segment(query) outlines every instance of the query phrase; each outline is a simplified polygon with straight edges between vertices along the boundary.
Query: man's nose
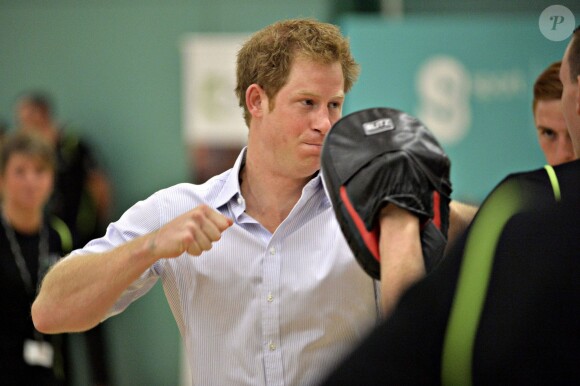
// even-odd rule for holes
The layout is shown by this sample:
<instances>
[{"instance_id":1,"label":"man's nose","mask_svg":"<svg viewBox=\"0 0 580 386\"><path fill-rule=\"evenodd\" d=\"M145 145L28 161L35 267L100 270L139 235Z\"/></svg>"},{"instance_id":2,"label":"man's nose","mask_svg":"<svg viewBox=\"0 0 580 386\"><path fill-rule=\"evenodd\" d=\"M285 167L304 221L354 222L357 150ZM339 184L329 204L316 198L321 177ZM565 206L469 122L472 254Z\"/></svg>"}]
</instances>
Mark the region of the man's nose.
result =
<instances>
[{"instance_id":1,"label":"man's nose","mask_svg":"<svg viewBox=\"0 0 580 386\"><path fill-rule=\"evenodd\" d=\"M327 107L324 107L319 110L316 115L316 120L314 125L314 129L320 132L324 135L326 135L330 129L332 125L331 116L329 111Z\"/></svg>"}]
</instances>

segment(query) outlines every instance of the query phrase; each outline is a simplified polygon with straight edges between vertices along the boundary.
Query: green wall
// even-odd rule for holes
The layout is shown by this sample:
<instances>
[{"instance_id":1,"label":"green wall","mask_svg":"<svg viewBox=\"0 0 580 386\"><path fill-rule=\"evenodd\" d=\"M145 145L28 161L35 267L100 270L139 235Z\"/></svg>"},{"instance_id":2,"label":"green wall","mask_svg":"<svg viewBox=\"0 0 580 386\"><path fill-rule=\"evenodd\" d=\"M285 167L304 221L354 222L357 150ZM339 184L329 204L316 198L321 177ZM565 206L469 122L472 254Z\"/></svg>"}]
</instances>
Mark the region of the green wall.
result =
<instances>
[{"instance_id":1,"label":"green wall","mask_svg":"<svg viewBox=\"0 0 580 386\"><path fill-rule=\"evenodd\" d=\"M160 188L187 180L189 174L181 124L181 72L180 39L191 32L252 32L278 19L307 16L329 21L333 10L329 1L294 0L290 1L256 0L137 0L49 0L0 0L0 118L12 128L14 100L19 93L30 88L43 88L52 92L57 102L57 115L63 121L68 122L93 144L99 157L109 172L114 186L114 218L118 217L128 206ZM109 345L114 385L177 385L179 376L179 334L163 295L161 285L157 285L149 294L134 304L124 313L105 322L106 334ZM87 384L84 366L76 372L77 385ZM84 358L80 337L73 337L79 358Z\"/></svg>"}]
</instances>

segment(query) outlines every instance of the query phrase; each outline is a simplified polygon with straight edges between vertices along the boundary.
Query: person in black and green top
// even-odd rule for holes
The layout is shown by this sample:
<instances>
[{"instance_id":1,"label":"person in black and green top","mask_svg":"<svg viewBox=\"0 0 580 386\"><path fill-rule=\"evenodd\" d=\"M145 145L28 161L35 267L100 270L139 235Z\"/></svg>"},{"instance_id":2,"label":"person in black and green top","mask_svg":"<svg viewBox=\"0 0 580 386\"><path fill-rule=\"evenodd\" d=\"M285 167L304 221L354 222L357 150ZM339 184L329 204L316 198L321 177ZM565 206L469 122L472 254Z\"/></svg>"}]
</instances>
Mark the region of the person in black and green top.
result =
<instances>
[{"instance_id":1,"label":"person in black and green top","mask_svg":"<svg viewBox=\"0 0 580 386\"><path fill-rule=\"evenodd\" d=\"M48 268L72 248L71 234L63 221L54 216L45 213L45 207L52 192L56 165L56 159L51 147L42 139L28 134L12 134L4 141L0 155L0 185L2 194L0 214L0 308L2 312L0 319L0 385L62 385L65 381L63 335L50 336L41 334L34 328L30 313L30 308L42 279Z\"/></svg>"}]
</instances>

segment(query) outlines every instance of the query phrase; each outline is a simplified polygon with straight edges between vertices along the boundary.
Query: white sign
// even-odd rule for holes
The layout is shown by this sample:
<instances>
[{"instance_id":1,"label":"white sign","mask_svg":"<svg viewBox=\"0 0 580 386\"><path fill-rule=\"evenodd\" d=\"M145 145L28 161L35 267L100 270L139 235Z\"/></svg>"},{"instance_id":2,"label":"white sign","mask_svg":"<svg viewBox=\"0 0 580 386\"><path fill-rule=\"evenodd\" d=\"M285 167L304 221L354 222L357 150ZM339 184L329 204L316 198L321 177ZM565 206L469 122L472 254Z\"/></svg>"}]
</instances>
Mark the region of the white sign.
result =
<instances>
[{"instance_id":1,"label":"white sign","mask_svg":"<svg viewBox=\"0 0 580 386\"><path fill-rule=\"evenodd\" d=\"M181 46L183 70L183 115L184 133L186 140L189 144L200 144L235 146L241 146L246 145L248 130L243 119L243 109L239 107L237 98L234 91L235 83L236 55L243 42L250 36L245 34L191 34L184 39Z\"/></svg>"}]
</instances>

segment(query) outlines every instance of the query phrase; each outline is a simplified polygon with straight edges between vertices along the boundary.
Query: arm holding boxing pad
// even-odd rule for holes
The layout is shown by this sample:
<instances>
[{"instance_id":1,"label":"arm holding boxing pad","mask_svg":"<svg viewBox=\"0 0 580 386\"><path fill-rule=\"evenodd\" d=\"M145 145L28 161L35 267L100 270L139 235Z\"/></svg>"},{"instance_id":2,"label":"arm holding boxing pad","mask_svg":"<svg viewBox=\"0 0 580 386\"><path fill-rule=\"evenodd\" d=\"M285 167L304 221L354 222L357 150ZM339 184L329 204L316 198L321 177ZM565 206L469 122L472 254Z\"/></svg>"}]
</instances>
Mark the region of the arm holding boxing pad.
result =
<instances>
[{"instance_id":1,"label":"arm holding boxing pad","mask_svg":"<svg viewBox=\"0 0 580 386\"><path fill-rule=\"evenodd\" d=\"M412 213L393 204L389 204L381 209L379 217L380 229L379 250L381 259L380 264L380 293L381 313L383 317L389 316L394 309L403 293L414 283L425 275L425 268L420 237L420 226L418 217Z\"/></svg>"},{"instance_id":2,"label":"arm holding boxing pad","mask_svg":"<svg viewBox=\"0 0 580 386\"><path fill-rule=\"evenodd\" d=\"M401 111L388 108L372 108L349 114L337 122L328 133L323 146L321 164L323 178L342 231L359 264L373 278L380 280L379 225L379 214L382 208L391 203L416 215L419 219L421 246L426 272L430 272L442 258L447 239L451 185L449 178L450 162L447 156L431 132L417 119Z\"/></svg>"}]
</instances>

